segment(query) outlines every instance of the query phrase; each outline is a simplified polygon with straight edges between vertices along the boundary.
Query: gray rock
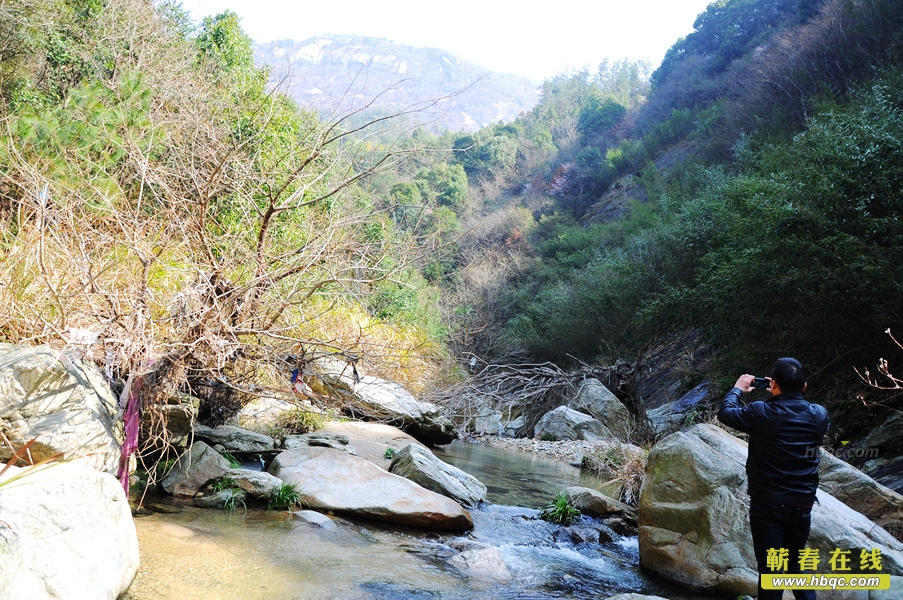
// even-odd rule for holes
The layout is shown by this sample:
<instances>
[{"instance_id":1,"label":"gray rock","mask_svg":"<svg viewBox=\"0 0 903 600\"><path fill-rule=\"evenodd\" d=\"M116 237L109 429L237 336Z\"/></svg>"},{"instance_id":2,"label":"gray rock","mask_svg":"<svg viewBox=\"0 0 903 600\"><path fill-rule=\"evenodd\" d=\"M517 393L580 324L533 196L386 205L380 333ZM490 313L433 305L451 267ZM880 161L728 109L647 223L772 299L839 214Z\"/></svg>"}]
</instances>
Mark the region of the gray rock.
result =
<instances>
[{"instance_id":1,"label":"gray rock","mask_svg":"<svg viewBox=\"0 0 903 600\"><path fill-rule=\"evenodd\" d=\"M605 543L610 542L614 539L609 532L597 527L579 526L570 526L568 527L563 527L556 531L554 536L556 541L576 544L583 543Z\"/></svg>"},{"instance_id":2,"label":"gray rock","mask_svg":"<svg viewBox=\"0 0 903 600\"><path fill-rule=\"evenodd\" d=\"M287 483L297 484L304 505L315 510L334 511L363 518L434 530L463 531L472 528L473 524L470 514L455 501L426 489L407 479L387 472L368 461L331 448L311 447L280 452L270 465L269 472Z\"/></svg>"},{"instance_id":3,"label":"gray rock","mask_svg":"<svg viewBox=\"0 0 903 600\"><path fill-rule=\"evenodd\" d=\"M416 399L409 391L399 384L364 375L351 389L358 400L358 408L373 418L383 420L387 419L398 422L400 428L420 441L429 445L444 445L456 440L458 436L453 422L442 414L438 406L432 403Z\"/></svg>"},{"instance_id":4,"label":"gray rock","mask_svg":"<svg viewBox=\"0 0 903 600\"><path fill-rule=\"evenodd\" d=\"M189 451L182 455L160 484L166 492L175 496L192 497L204 486L225 475L230 468L229 462L217 452L202 441L198 441L193 444Z\"/></svg>"},{"instance_id":5,"label":"gray rock","mask_svg":"<svg viewBox=\"0 0 903 600\"><path fill-rule=\"evenodd\" d=\"M580 388L576 397L569 403L568 407L584 413L593 417L607 427L616 438L622 441L628 441L630 430L631 417L629 411L611 391L596 379L587 379Z\"/></svg>"},{"instance_id":6,"label":"gray rock","mask_svg":"<svg viewBox=\"0 0 903 600\"><path fill-rule=\"evenodd\" d=\"M234 482L235 486L255 497L261 497L266 496L271 493L273 489L283 484L282 480L266 472L246 469L229 469L224 476L231 478Z\"/></svg>"},{"instance_id":7,"label":"gray rock","mask_svg":"<svg viewBox=\"0 0 903 600\"><path fill-rule=\"evenodd\" d=\"M199 424L195 424L194 429L195 438L206 442L211 445L220 444L229 452L249 452L271 450L275 448L274 439L268 436L233 426L224 426L213 428Z\"/></svg>"},{"instance_id":8,"label":"gray rock","mask_svg":"<svg viewBox=\"0 0 903 600\"><path fill-rule=\"evenodd\" d=\"M697 590L737 595L755 593L757 574L748 523L748 498L745 468L747 444L712 425L700 424L685 432L677 432L660 441L649 454L639 505L639 529L640 563L642 568ZM903 573L903 545L866 518L820 490L818 494L819 503L813 509L809 546L820 550L821 556L829 556L834 549L881 548L885 572L893 574Z\"/></svg>"},{"instance_id":9,"label":"gray rock","mask_svg":"<svg viewBox=\"0 0 903 600\"><path fill-rule=\"evenodd\" d=\"M899 454L903 453L903 436L900 435L900 431L903 430L903 414L898 413L894 413L882 424L871 432L864 442L864 447L878 449L885 454Z\"/></svg>"},{"instance_id":10,"label":"gray rock","mask_svg":"<svg viewBox=\"0 0 903 600\"><path fill-rule=\"evenodd\" d=\"M85 457L86 463L96 469L115 475L118 469L124 435L121 422L118 418L118 403L104 377L97 367L66 353L60 353L46 346L32 347L0 344L0 431L17 449L34 438L38 439L30 448L31 456L37 461L60 453ZM13 453L6 444L0 444L0 460L9 459Z\"/></svg>"},{"instance_id":11,"label":"gray rock","mask_svg":"<svg viewBox=\"0 0 903 600\"><path fill-rule=\"evenodd\" d=\"M311 510L302 510L300 511L293 511L291 514L310 524L315 525L325 530L334 530L338 528L334 520L324 514Z\"/></svg>"},{"instance_id":12,"label":"gray rock","mask_svg":"<svg viewBox=\"0 0 903 600\"><path fill-rule=\"evenodd\" d=\"M287 450L310 446L328 447L343 451L353 455L357 454L356 450L353 446L349 445L349 441L347 436L335 434L327 434L314 432L312 433L286 436L283 440L282 447Z\"/></svg>"},{"instance_id":13,"label":"gray rock","mask_svg":"<svg viewBox=\"0 0 903 600\"><path fill-rule=\"evenodd\" d=\"M449 564L464 573L472 579L495 583L501 583L509 581L512 577L498 549L493 547L466 550L450 558Z\"/></svg>"},{"instance_id":14,"label":"gray rock","mask_svg":"<svg viewBox=\"0 0 903 600\"><path fill-rule=\"evenodd\" d=\"M903 496L880 484L858 469L822 449L820 455L819 475L821 488L854 510L862 514L883 527L893 523L899 523L903 514Z\"/></svg>"},{"instance_id":15,"label":"gray rock","mask_svg":"<svg viewBox=\"0 0 903 600\"><path fill-rule=\"evenodd\" d=\"M355 378L346 369L331 376L333 384L339 384L347 390L349 401L352 405L349 410L353 415L393 424L427 445L443 445L454 441L458 436L453 422L445 416L436 404L419 400L400 384L367 375Z\"/></svg>"},{"instance_id":16,"label":"gray rock","mask_svg":"<svg viewBox=\"0 0 903 600\"><path fill-rule=\"evenodd\" d=\"M485 404L481 404L476 407L476 411L467 429L479 435L483 435L487 434L494 435L500 435L504 430L504 426L502 422L502 412L494 409Z\"/></svg>"},{"instance_id":17,"label":"gray rock","mask_svg":"<svg viewBox=\"0 0 903 600\"><path fill-rule=\"evenodd\" d=\"M127 590L139 568L138 538L123 486L114 476L74 462L54 465L35 471L11 467L0 479L0 596L11 599L52 600L75 598L114 600ZM21 475L17 482L10 479Z\"/></svg>"},{"instance_id":18,"label":"gray rock","mask_svg":"<svg viewBox=\"0 0 903 600\"><path fill-rule=\"evenodd\" d=\"M236 420L239 427L252 431L263 432L276 430L280 427L284 418L298 409L299 402L283 398L273 397L256 397L242 407L236 415ZM300 402L305 410L312 409L309 402Z\"/></svg>"},{"instance_id":19,"label":"gray rock","mask_svg":"<svg viewBox=\"0 0 903 600\"><path fill-rule=\"evenodd\" d=\"M354 455L365 459L383 469L387 470L393 456L399 449L411 444L421 444L414 437L390 425L370 422L332 421L314 434L333 436L337 439L348 439L349 445L344 449L351 448L355 450Z\"/></svg>"},{"instance_id":20,"label":"gray rock","mask_svg":"<svg viewBox=\"0 0 903 600\"><path fill-rule=\"evenodd\" d=\"M659 434L672 432L685 425L689 426L693 424L691 417L703 410L712 396L710 381L705 381L692 389L677 400L647 411L647 416L654 430Z\"/></svg>"},{"instance_id":21,"label":"gray rock","mask_svg":"<svg viewBox=\"0 0 903 600\"><path fill-rule=\"evenodd\" d=\"M567 497L571 505L585 515L592 517L605 517L614 515L628 518L636 522L637 512L635 508L590 488L575 486L566 488Z\"/></svg>"},{"instance_id":22,"label":"gray rock","mask_svg":"<svg viewBox=\"0 0 903 600\"><path fill-rule=\"evenodd\" d=\"M572 409L565 406L561 406L543 415L537 423L534 429L534 438L553 441L570 440L586 440L590 441L613 440L614 436L608 428L596 419L584 413Z\"/></svg>"},{"instance_id":23,"label":"gray rock","mask_svg":"<svg viewBox=\"0 0 903 600\"><path fill-rule=\"evenodd\" d=\"M605 600L669 600L659 596L646 595L634 593L625 593L609 597Z\"/></svg>"},{"instance_id":24,"label":"gray rock","mask_svg":"<svg viewBox=\"0 0 903 600\"><path fill-rule=\"evenodd\" d=\"M177 396L174 401L156 407L164 421L170 436L169 443L174 446L186 448L191 441L191 437L198 410L198 401L188 396ZM150 431L153 427L146 412L142 417L142 427Z\"/></svg>"},{"instance_id":25,"label":"gray rock","mask_svg":"<svg viewBox=\"0 0 903 600\"><path fill-rule=\"evenodd\" d=\"M389 467L389 472L410 479L425 488L448 497L465 506L472 507L486 501L487 487L475 477L441 460L426 448L411 443L396 453Z\"/></svg>"}]
</instances>

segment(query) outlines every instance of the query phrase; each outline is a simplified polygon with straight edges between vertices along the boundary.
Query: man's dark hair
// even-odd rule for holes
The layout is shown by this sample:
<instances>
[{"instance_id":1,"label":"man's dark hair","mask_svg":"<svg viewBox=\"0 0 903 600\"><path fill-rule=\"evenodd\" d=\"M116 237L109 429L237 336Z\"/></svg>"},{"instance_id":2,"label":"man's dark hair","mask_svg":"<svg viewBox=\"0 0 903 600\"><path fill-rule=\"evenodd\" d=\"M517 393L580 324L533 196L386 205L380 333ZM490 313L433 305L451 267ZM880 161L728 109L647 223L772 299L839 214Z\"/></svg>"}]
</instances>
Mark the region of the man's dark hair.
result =
<instances>
[{"instance_id":1,"label":"man's dark hair","mask_svg":"<svg viewBox=\"0 0 903 600\"><path fill-rule=\"evenodd\" d=\"M793 358L785 357L777 360L774 364L771 371L771 377L778 385L782 393L787 392L803 392L806 382L806 374L805 369L799 361Z\"/></svg>"}]
</instances>

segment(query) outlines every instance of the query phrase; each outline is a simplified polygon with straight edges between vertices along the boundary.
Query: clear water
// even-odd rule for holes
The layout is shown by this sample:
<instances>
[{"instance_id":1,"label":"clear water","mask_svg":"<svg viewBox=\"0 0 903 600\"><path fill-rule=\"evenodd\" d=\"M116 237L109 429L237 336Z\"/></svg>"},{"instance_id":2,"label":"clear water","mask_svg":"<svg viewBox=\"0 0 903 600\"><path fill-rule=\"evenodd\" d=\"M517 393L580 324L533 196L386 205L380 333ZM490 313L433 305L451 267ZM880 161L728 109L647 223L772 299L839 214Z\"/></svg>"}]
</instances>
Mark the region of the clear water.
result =
<instances>
[{"instance_id":1,"label":"clear water","mask_svg":"<svg viewBox=\"0 0 903 600\"><path fill-rule=\"evenodd\" d=\"M550 501L553 491L570 485L593 485L578 469L528 454L456 443L437 453L443 459L477 476L489 489L489 505L471 513L476 527L464 537L404 530L334 517L336 528L324 529L285 513L238 509L235 513L192 508L173 514L158 514L136 518L142 561L138 576L123 600L334 599L517 599L544 598L597 599L623 592L654 594L678 600L693 597L639 572L637 538L617 538L610 543L573 543L556 541L557 526L528 517ZM498 548L513 578L502 585L470 578L446 562L457 552L450 545L467 539ZM586 519L584 525L602 526Z\"/></svg>"}]
</instances>

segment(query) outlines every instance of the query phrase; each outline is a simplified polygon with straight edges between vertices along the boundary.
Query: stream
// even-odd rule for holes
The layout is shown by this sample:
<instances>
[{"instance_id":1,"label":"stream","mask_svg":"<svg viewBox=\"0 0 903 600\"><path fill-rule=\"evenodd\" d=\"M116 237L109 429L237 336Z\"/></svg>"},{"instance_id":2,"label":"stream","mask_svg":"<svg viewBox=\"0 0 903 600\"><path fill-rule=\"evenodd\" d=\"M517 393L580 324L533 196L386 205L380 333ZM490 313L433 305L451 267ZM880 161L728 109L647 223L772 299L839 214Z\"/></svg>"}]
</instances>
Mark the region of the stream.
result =
<instances>
[{"instance_id":1,"label":"stream","mask_svg":"<svg viewBox=\"0 0 903 600\"><path fill-rule=\"evenodd\" d=\"M624 592L655 594L675 600L690 600L689 593L640 572L637 538L616 536L609 542L573 543L560 526L529 518L550 502L555 491L571 485L596 486L600 481L566 464L530 454L457 442L435 451L440 458L475 476L488 486L488 505L471 511L475 529L464 535L441 534L334 517L335 527L322 528L287 513L240 508L233 512L189 507L135 518L142 560L136 579L122 600L191 600L396 599L400 600L492 598L496 600L546 598L597 599ZM507 583L488 582L466 576L446 562L458 552L449 545L469 540L498 548L512 576ZM582 524L599 528L605 526L584 517Z\"/></svg>"}]
</instances>

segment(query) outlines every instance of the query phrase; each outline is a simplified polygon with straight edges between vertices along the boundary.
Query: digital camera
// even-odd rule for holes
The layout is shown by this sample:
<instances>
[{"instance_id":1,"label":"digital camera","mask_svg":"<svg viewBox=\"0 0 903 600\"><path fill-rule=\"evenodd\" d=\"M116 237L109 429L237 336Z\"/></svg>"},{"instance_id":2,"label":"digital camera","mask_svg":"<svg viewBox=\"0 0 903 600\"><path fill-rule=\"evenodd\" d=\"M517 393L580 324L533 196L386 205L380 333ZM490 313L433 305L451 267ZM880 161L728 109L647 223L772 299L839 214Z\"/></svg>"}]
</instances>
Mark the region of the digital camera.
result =
<instances>
[{"instance_id":1,"label":"digital camera","mask_svg":"<svg viewBox=\"0 0 903 600\"><path fill-rule=\"evenodd\" d=\"M751 384L753 389L770 389L770 378L764 378L756 377Z\"/></svg>"}]
</instances>

